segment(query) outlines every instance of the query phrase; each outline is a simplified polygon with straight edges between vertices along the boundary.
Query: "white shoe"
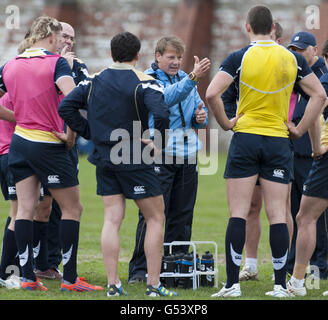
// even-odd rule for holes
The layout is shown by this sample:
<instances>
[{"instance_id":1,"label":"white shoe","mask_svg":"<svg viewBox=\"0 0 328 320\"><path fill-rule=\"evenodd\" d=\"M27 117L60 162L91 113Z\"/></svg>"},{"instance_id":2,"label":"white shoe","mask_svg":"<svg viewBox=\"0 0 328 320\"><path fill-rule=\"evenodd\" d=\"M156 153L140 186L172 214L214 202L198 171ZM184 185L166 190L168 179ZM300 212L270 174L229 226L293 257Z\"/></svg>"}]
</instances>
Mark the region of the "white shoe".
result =
<instances>
[{"instance_id":1,"label":"white shoe","mask_svg":"<svg viewBox=\"0 0 328 320\"><path fill-rule=\"evenodd\" d=\"M21 287L21 280L23 279L13 274L5 280L1 279L0 280L0 284L8 289L20 289Z\"/></svg>"},{"instance_id":2,"label":"white shoe","mask_svg":"<svg viewBox=\"0 0 328 320\"><path fill-rule=\"evenodd\" d=\"M243 269L240 271L239 276L239 281L257 280L258 280L258 272L252 272L250 266L248 265L244 265Z\"/></svg>"},{"instance_id":3,"label":"white shoe","mask_svg":"<svg viewBox=\"0 0 328 320\"><path fill-rule=\"evenodd\" d=\"M274 285L274 287L273 291L266 292L265 295L274 297L281 298L294 297L294 294L290 293L288 289L284 289L281 285Z\"/></svg>"},{"instance_id":4,"label":"white shoe","mask_svg":"<svg viewBox=\"0 0 328 320\"><path fill-rule=\"evenodd\" d=\"M240 297L241 295L240 284L238 283L233 284L230 288L226 288L225 286L218 292L210 296L213 297Z\"/></svg>"},{"instance_id":5,"label":"white shoe","mask_svg":"<svg viewBox=\"0 0 328 320\"><path fill-rule=\"evenodd\" d=\"M323 292L323 296L328 296L328 291L324 291L326 292Z\"/></svg>"},{"instance_id":6,"label":"white shoe","mask_svg":"<svg viewBox=\"0 0 328 320\"><path fill-rule=\"evenodd\" d=\"M287 284L287 288L289 292L296 296L305 296L307 292L306 293L306 288L304 286L300 287L293 286L292 282L290 281L288 281Z\"/></svg>"}]
</instances>

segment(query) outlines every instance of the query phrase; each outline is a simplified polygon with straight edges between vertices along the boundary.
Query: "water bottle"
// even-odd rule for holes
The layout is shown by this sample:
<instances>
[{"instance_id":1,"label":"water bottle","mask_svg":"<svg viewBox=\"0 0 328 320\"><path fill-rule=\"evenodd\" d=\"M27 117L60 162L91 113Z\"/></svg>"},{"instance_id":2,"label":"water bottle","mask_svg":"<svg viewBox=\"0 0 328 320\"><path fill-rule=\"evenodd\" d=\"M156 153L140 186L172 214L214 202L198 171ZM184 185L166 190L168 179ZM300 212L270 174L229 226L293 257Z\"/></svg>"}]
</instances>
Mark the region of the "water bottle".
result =
<instances>
[{"instance_id":1,"label":"water bottle","mask_svg":"<svg viewBox=\"0 0 328 320\"><path fill-rule=\"evenodd\" d=\"M191 274L193 273L194 265L193 258L193 254L188 254L188 253L184 255L182 260L181 263L181 273L187 274ZM193 286L193 278L191 277L181 277L178 287L186 289L194 287Z\"/></svg>"},{"instance_id":2,"label":"water bottle","mask_svg":"<svg viewBox=\"0 0 328 320\"><path fill-rule=\"evenodd\" d=\"M176 273L180 273L182 259L184 255L184 253L183 252L179 252L175 254L176 267L175 271Z\"/></svg>"},{"instance_id":3,"label":"water bottle","mask_svg":"<svg viewBox=\"0 0 328 320\"><path fill-rule=\"evenodd\" d=\"M208 251L206 251L205 254L202 255L201 262L201 271L203 272L210 271L214 271L214 262L213 255ZM214 286L214 275L201 275L201 286L212 287Z\"/></svg>"},{"instance_id":4,"label":"water bottle","mask_svg":"<svg viewBox=\"0 0 328 320\"><path fill-rule=\"evenodd\" d=\"M168 256L163 256L162 263L162 273L167 273L171 275L172 275L175 273L176 267L176 263L175 256L173 255L166 255ZM166 287L170 288L175 286L175 282L174 277L163 277L161 281L164 283L165 283Z\"/></svg>"},{"instance_id":5,"label":"water bottle","mask_svg":"<svg viewBox=\"0 0 328 320\"><path fill-rule=\"evenodd\" d=\"M182 259L184 255L184 253L183 252L179 252L175 254L176 267L175 272L177 273L181 273L181 267ZM177 287L181 279L182 281L183 279L181 277L177 276L175 278L175 284Z\"/></svg>"}]
</instances>

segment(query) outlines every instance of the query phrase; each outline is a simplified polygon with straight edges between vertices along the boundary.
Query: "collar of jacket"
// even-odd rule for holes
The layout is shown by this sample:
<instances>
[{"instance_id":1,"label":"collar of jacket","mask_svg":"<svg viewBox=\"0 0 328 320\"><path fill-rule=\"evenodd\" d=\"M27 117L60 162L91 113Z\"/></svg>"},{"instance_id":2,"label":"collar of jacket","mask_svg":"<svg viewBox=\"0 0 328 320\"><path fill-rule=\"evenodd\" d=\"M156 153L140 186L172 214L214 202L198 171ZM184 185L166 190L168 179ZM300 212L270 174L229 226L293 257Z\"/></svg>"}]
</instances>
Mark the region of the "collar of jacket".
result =
<instances>
[{"instance_id":1,"label":"collar of jacket","mask_svg":"<svg viewBox=\"0 0 328 320\"><path fill-rule=\"evenodd\" d=\"M151 64L151 68L155 71L157 71L159 69L158 65L156 61L155 61Z\"/></svg>"},{"instance_id":2,"label":"collar of jacket","mask_svg":"<svg viewBox=\"0 0 328 320\"><path fill-rule=\"evenodd\" d=\"M151 65L151 67L145 71L145 73L150 75L159 80L165 81L169 82L169 81L166 74L165 75L164 71L159 68L157 63L154 61ZM177 74L179 75L180 79L180 80L187 76L187 74L183 71L180 69L179 69ZM179 80L178 79L176 74L173 78L171 75L171 79L177 78L175 79ZM176 82L175 80L174 82Z\"/></svg>"},{"instance_id":3,"label":"collar of jacket","mask_svg":"<svg viewBox=\"0 0 328 320\"><path fill-rule=\"evenodd\" d=\"M186 74L181 70L178 70L177 74L173 75L175 76L170 76L165 73L164 71L159 68L156 70L156 74L157 74L159 79L165 81L169 82L168 76L172 79L174 83L181 80L181 79L185 77Z\"/></svg>"},{"instance_id":4,"label":"collar of jacket","mask_svg":"<svg viewBox=\"0 0 328 320\"><path fill-rule=\"evenodd\" d=\"M317 61L311 66L312 71L320 78L322 74L326 73L326 68L324 60L322 57L318 57Z\"/></svg>"},{"instance_id":5,"label":"collar of jacket","mask_svg":"<svg viewBox=\"0 0 328 320\"><path fill-rule=\"evenodd\" d=\"M112 69L125 70L131 70L135 68L133 65L126 63L115 62L108 68Z\"/></svg>"}]
</instances>

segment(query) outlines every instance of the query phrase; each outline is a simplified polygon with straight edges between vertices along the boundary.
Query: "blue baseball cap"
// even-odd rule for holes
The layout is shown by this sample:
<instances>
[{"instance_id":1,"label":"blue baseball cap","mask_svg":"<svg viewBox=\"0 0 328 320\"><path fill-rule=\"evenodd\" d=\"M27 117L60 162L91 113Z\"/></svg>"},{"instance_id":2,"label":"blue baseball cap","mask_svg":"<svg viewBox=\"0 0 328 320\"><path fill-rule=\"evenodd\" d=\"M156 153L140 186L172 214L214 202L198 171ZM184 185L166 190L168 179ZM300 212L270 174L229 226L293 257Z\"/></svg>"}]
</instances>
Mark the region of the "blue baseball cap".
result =
<instances>
[{"instance_id":1,"label":"blue baseball cap","mask_svg":"<svg viewBox=\"0 0 328 320\"><path fill-rule=\"evenodd\" d=\"M308 32L302 31L293 35L291 42L288 46L289 49L292 46L296 47L302 50L307 48L309 45L314 46L316 46L317 45L316 40L313 34L312 34Z\"/></svg>"}]
</instances>

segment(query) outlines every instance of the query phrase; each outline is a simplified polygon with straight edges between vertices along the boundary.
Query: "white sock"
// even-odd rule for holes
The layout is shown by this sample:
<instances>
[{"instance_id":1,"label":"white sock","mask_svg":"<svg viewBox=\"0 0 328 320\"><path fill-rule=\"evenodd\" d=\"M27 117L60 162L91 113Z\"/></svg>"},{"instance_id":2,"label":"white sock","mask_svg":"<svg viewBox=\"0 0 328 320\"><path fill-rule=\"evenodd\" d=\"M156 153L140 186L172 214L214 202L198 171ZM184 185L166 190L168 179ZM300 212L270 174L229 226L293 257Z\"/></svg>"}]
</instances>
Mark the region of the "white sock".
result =
<instances>
[{"instance_id":1,"label":"white sock","mask_svg":"<svg viewBox=\"0 0 328 320\"><path fill-rule=\"evenodd\" d=\"M298 279L292 276L291 277L290 281L294 287L298 288L302 288L304 284L304 279Z\"/></svg>"},{"instance_id":2,"label":"white sock","mask_svg":"<svg viewBox=\"0 0 328 320\"><path fill-rule=\"evenodd\" d=\"M114 284L118 290L121 286L121 281L120 281L116 284ZM108 284L108 289L110 286L110 284Z\"/></svg>"},{"instance_id":3,"label":"white sock","mask_svg":"<svg viewBox=\"0 0 328 320\"><path fill-rule=\"evenodd\" d=\"M245 265L248 265L250 267L250 271L253 272L257 272L257 258L246 258L245 261Z\"/></svg>"},{"instance_id":4,"label":"white sock","mask_svg":"<svg viewBox=\"0 0 328 320\"><path fill-rule=\"evenodd\" d=\"M161 282L159 282L158 285L154 285L153 287L157 289L158 289L161 284Z\"/></svg>"}]
</instances>

